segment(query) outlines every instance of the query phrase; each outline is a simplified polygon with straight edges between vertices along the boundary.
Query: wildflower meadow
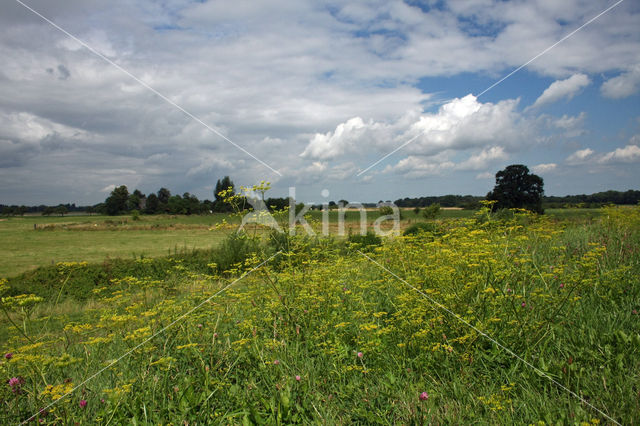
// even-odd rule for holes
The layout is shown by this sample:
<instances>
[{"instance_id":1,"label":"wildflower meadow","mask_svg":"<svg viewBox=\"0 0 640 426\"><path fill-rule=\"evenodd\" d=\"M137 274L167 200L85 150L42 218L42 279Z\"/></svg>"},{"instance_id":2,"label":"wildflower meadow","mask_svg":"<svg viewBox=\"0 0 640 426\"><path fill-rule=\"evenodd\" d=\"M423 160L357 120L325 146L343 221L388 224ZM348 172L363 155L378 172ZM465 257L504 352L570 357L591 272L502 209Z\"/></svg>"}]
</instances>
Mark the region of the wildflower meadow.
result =
<instances>
[{"instance_id":1,"label":"wildflower meadow","mask_svg":"<svg viewBox=\"0 0 640 426\"><path fill-rule=\"evenodd\" d=\"M0 422L36 424L288 424L292 423L369 424L637 424L640 420L640 207L608 207L595 219L552 218L517 210L499 217L484 208L471 217L435 220L407 235L357 239L255 232L229 232L219 248L111 263L61 262L1 282Z\"/></svg>"}]
</instances>

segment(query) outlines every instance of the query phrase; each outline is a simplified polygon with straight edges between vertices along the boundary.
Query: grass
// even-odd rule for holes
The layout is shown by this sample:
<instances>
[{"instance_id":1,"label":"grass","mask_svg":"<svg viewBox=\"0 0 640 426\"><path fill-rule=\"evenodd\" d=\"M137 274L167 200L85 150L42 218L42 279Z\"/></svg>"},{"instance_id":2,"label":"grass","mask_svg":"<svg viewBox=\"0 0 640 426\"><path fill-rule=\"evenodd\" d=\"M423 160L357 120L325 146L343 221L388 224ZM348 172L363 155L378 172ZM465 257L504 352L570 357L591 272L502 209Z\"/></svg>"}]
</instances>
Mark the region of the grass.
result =
<instances>
[{"instance_id":1,"label":"grass","mask_svg":"<svg viewBox=\"0 0 640 426\"><path fill-rule=\"evenodd\" d=\"M108 258L124 258L165 256L174 252L216 246L226 235L227 231L210 231L209 227L222 220L227 215L214 215L210 216L144 216L142 221L132 221L130 217L83 216L63 217L41 217L7 218L0 222L0 277L8 277L42 266L67 261L101 262Z\"/></svg>"},{"instance_id":2,"label":"grass","mask_svg":"<svg viewBox=\"0 0 640 426\"><path fill-rule=\"evenodd\" d=\"M224 214L177 216L171 215L141 216L141 220L135 222L130 216L94 216L78 215L63 217L26 216L1 218L0 226L0 277L10 277L38 267L68 261L100 262L110 258L158 257L181 251L215 247L235 226L224 229L210 229L224 220L233 225L239 224L239 218ZM600 213L598 209L549 209L547 215L563 220L596 219ZM359 233L359 211L348 211L345 216L345 233ZM466 218L474 217L474 210L446 210L442 209L439 219ZM420 214L416 215L412 209L402 209L402 229L424 220ZM319 234L321 230L322 211L309 211L309 220L316 222L313 227ZM335 235L338 231L338 212L334 210L329 213L330 232ZM367 221L370 226L378 217L377 211L371 209L367 214Z\"/></svg>"},{"instance_id":3,"label":"grass","mask_svg":"<svg viewBox=\"0 0 640 426\"><path fill-rule=\"evenodd\" d=\"M360 253L361 246L334 239L299 237L285 239L287 250L253 270L275 252L264 238L258 251L247 251L242 261L221 271L216 266L228 251L239 251L243 240L221 244L219 250L166 258L132 260L109 276L80 287L79 277L91 277L95 265L71 263L49 267L54 290L41 296L5 296L2 307L7 315L0 323L0 352L13 354L0 363L0 378L15 379L0 390L0 422L20 422L35 414L46 423L249 423L512 424L599 424L640 422L640 336L638 332L640 289L640 209L609 209L599 220L572 220L517 214L507 221L497 221L485 212L473 218L440 220L438 233L385 239L366 247L366 257ZM497 340L536 367L526 366L459 319ZM37 293L42 285L23 281L21 293ZM551 382L550 378L578 395L580 400ZM19 281L3 282L6 291ZM65 287L74 289L61 297Z\"/></svg>"}]
</instances>

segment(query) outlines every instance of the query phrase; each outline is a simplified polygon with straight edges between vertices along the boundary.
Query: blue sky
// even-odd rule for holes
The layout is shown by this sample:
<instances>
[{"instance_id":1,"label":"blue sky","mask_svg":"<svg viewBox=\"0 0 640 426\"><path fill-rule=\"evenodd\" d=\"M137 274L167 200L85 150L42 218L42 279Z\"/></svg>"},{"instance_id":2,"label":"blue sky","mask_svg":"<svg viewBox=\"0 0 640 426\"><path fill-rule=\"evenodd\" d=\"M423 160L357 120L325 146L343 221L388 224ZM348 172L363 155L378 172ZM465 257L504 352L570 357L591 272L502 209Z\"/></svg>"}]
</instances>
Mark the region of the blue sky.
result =
<instances>
[{"instance_id":1,"label":"blue sky","mask_svg":"<svg viewBox=\"0 0 640 426\"><path fill-rule=\"evenodd\" d=\"M91 204L104 200L113 187L124 184L148 193L167 186L174 193L188 192L209 199L216 180L227 174L239 185L251 185L263 179L273 182L272 196L286 196L291 185L303 201L322 201L321 191L328 188L332 200L373 201L449 193L483 195L493 188L495 172L509 164L522 163L544 178L546 194L559 195L640 188L640 5L633 1L500 1L486 0L418 2L410 1L234 1L64 1L29 0L26 4L145 83L145 87L20 4L9 0L0 4L0 52L4 64L0 71L0 204L74 203ZM482 95L478 94L614 4L610 11ZM408 145L378 162L411 139Z\"/></svg>"}]
</instances>

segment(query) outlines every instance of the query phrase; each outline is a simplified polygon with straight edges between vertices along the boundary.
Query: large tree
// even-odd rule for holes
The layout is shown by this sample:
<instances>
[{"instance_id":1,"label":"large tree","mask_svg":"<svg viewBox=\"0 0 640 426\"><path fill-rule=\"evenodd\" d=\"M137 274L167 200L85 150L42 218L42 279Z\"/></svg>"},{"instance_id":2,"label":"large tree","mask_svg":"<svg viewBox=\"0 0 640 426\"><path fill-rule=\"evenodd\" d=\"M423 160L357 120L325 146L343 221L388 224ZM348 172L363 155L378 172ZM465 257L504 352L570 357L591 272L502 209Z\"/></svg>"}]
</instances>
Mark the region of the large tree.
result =
<instances>
[{"instance_id":1,"label":"large tree","mask_svg":"<svg viewBox=\"0 0 640 426\"><path fill-rule=\"evenodd\" d=\"M157 212L160 213L168 212L169 210L168 203L171 196L171 192L167 189L163 187L157 192L158 204Z\"/></svg>"},{"instance_id":2,"label":"large tree","mask_svg":"<svg viewBox=\"0 0 640 426\"><path fill-rule=\"evenodd\" d=\"M214 195L215 199L214 204L214 210L220 212L228 211L232 211L232 207L227 203L226 204L220 195L219 195L221 191L231 188L232 194L235 194L235 187L233 182L229 176L225 176L222 180L219 179L216 184L214 191Z\"/></svg>"},{"instance_id":3,"label":"large tree","mask_svg":"<svg viewBox=\"0 0 640 426\"><path fill-rule=\"evenodd\" d=\"M542 214L543 212L542 206L543 186L543 178L531 173L526 165L509 165L503 170L496 173L496 183L494 189L487 194L487 199L497 201L493 209L524 208Z\"/></svg>"},{"instance_id":4,"label":"large tree","mask_svg":"<svg viewBox=\"0 0 640 426\"><path fill-rule=\"evenodd\" d=\"M128 188L123 184L122 186L115 188L105 202L107 214L112 215L117 215L123 213L127 211L127 202L129 198Z\"/></svg>"},{"instance_id":5,"label":"large tree","mask_svg":"<svg viewBox=\"0 0 640 426\"><path fill-rule=\"evenodd\" d=\"M150 214L154 214L158 213L160 203L158 198L156 194L154 193L150 193L146 199L146 202L145 213Z\"/></svg>"}]
</instances>

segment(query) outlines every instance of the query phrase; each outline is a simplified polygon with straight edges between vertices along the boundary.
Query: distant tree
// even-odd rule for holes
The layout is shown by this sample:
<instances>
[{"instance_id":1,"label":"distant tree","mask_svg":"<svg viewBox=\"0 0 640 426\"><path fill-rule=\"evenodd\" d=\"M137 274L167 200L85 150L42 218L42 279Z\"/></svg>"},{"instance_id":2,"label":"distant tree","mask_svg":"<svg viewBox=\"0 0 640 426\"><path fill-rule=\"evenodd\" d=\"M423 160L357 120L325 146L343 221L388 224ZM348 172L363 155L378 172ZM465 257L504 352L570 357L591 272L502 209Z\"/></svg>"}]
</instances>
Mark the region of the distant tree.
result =
<instances>
[{"instance_id":1,"label":"distant tree","mask_svg":"<svg viewBox=\"0 0 640 426\"><path fill-rule=\"evenodd\" d=\"M157 195L159 203L158 207L157 212L158 213L168 212L169 210L168 203L171 196L171 192L167 189L163 187L157 193Z\"/></svg>"},{"instance_id":2,"label":"distant tree","mask_svg":"<svg viewBox=\"0 0 640 426\"><path fill-rule=\"evenodd\" d=\"M95 207L93 206L87 206L85 210L86 213L91 216L92 214L96 212Z\"/></svg>"},{"instance_id":3,"label":"distant tree","mask_svg":"<svg viewBox=\"0 0 640 426\"><path fill-rule=\"evenodd\" d=\"M128 211L141 209L141 207L142 203L145 198L144 194L140 191L137 188L133 193L129 195L127 202L127 209Z\"/></svg>"},{"instance_id":4,"label":"distant tree","mask_svg":"<svg viewBox=\"0 0 640 426\"><path fill-rule=\"evenodd\" d=\"M388 205L383 205L378 208L378 211L380 216L393 215L394 212L392 207Z\"/></svg>"},{"instance_id":5,"label":"distant tree","mask_svg":"<svg viewBox=\"0 0 640 426\"><path fill-rule=\"evenodd\" d=\"M196 214L200 213L201 209L200 201L198 199L195 195L191 195L189 192L185 192L182 197L185 213L186 215Z\"/></svg>"},{"instance_id":6,"label":"distant tree","mask_svg":"<svg viewBox=\"0 0 640 426\"><path fill-rule=\"evenodd\" d=\"M201 213L205 213L206 214L212 212L213 212L214 206L214 202L210 200L206 199L201 202Z\"/></svg>"},{"instance_id":7,"label":"distant tree","mask_svg":"<svg viewBox=\"0 0 640 426\"><path fill-rule=\"evenodd\" d=\"M422 213L424 218L429 219L434 219L440 214L441 208L439 203L433 203L424 209Z\"/></svg>"},{"instance_id":8,"label":"distant tree","mask_svg":"<svg viewBox=\"0 0 640 426\"><path fill-rule=\"evenodd\" d=\"M50 215L55 213L55 208L50 206L46 206L42 212L42 215L45 216L50 216Z\"/></svg>"},{"instance_id":9,"label":"distant tree","mask_svg":"<svg viewBox=\"0 0 640 426\"><path fill-rule=\"evenodd\" d=\"M419 215L420 211L420 207L419 206L415 206L413 210L415 215Z\"/></svg>"},{"instance_id":10,"label":"distant tree","mask_svg":"<svg viewBox=\"0 0 640 426\"><path fill-rule=\"evenodd\" d=\"M107 214L106 205L103 201L102 203L95 204L94 208L95 212L102 215Z\"/></svg>"},{"instance_id":11,"label":"distant tree","mask_svg":"<svg viewBox=\"0 0 640 426\"><path fill-rule=\"evenodd\" d=\"M174 214L186 214L186 209L184 199L179 195L175 195L170 197L167 204L169 213Z\"/></svg>"},{"instance_id":12,"label":"distant tree","mask_svg":"<svg viewBox=\"0 0 640 426\"><path fill-rule=\"evenodd\" d=\"M21 206L17 208L16 213L17 214L21 216L25 216L23 215L30 209L26 206L22 205Z\"/></svg>"},{"instance_id":13,"label":"distant tree","mask_svg":"<svg viewBox=\"0 0 640 426\"><path fill-rule=\"evenodd\" d=\"M158 213L160 204L157 194L152 193L147 196L146 200L146 204L144 212L148 214L154 214Z\"/></svg>"},{"instance_id":14,"label":"distant tree","mask_svg":"<svg viewBox=\"0 0 640 426\"><path fill-rule=\"evenodd\" d=\"M496 173L496 183L494 189L487 194L487 199L497 201L493 209L524 208L537 213L543 214L542 204L543 188L544 183L542 178L534 174L530 173L528 167L524 165L510 165L503 170Z\"/></svg>"},{"instance_id":15,"label":"distant tree","mask_svg":"<svg viewBox=\"0 0 640 426\"><path fill-rule=\"evenodd\" d=\"M227 202L226 204L220 195L220 192L231 188L233 194L235 194L235 186L233 182L229 176L225 176L222 180L219 179L216 183L214 191L214 195L215 199L214 204L214 210L218 212L228 212L233 210L231 206Z\"/></svg>"},{"instance_id":16,"label":"distant tree","mask_svg":"<svg viewBox=\"0 0 640 426\"><path fill-rule=\"evenodd\" d=\"M68 213L68 208L64 205L60 205L54 209L55 213L61 215L59 216L64 216L64 214Z\"/></svg>"},{"instance_id":17,"label":"distant tree","mask_svg":"<svg viewBox=\"0 0 640 426\"><path fill-rule=\"evenodd\" d=\"M128 188L123 184L122 186L116 188L112 191L110 196L105 200L106 209L107 215L117 215L123 213L127 211L127 202L129 198Z\"/></svg>"},{"instance_id":18,"label":"distant tree","mask_svg":"<svg viewBox=\"0 0 640 426\"><path fill-rule=\"evenodd\" d=\"M157 192L157 196L158 200L161 204L167 204L169 199L171 196L171 192L167 189L163 187Z\"/></svg>"},{"instance_id":19,"label":"distant tree","mask_svg":"<svg viewBox=\"0 0 640 426\"><path fill-rule=\"evenodd\" d=\"M287 198L281 197L276 198L270 197L265 200L265 204L270 211L281 211L290 206L290 199L288 196ZM294 202L295 204L295 199Z\"/></svg>"}]
</instances>

